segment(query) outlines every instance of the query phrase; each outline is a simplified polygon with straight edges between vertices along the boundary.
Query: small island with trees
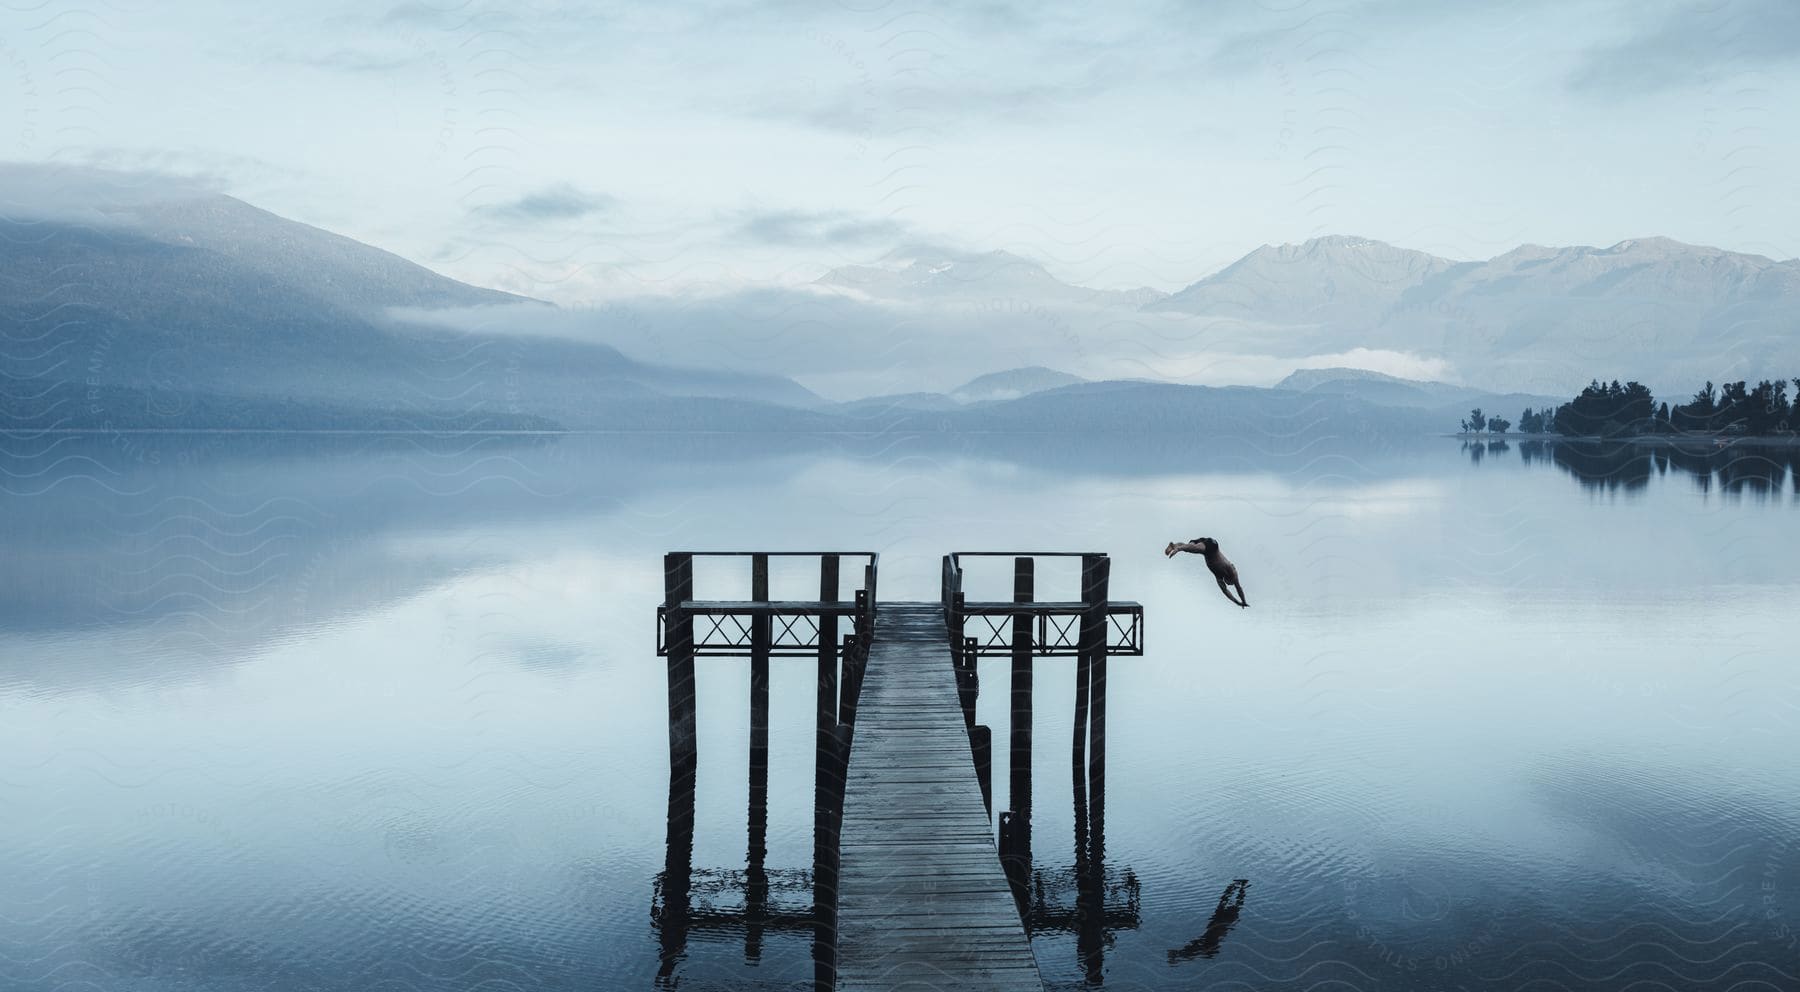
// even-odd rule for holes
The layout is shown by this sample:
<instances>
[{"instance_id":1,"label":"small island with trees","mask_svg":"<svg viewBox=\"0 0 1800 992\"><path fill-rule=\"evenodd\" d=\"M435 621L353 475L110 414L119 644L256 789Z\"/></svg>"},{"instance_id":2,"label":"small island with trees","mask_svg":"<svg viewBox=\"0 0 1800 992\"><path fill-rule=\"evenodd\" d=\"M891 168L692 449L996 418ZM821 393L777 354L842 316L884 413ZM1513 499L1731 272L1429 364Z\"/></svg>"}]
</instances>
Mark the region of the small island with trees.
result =
<instances>
[{"instance_id":1,"label":"small island with trees","mask_svg":"<svg viewBox=\"0 0 1800 992\"><path fill-rule=\"evenodd\" d=\"M1540 409L1525 408L1517 424L1519 435L1591 440L1641 441L1693 439L1794 439L1800 422L1800 378L1759 381L1754 387L1742 380L1716 386L1709 380L1686 404L1657 403L1649 388L1637 382L1593 381L1568 403ZM1460 434L1505 437L1515 424L1500 415L1488 416L1477 406L1460 424ZM1796 387L1794 403L1787 397L1790 380Z\"/></svg>"}]
</instances>

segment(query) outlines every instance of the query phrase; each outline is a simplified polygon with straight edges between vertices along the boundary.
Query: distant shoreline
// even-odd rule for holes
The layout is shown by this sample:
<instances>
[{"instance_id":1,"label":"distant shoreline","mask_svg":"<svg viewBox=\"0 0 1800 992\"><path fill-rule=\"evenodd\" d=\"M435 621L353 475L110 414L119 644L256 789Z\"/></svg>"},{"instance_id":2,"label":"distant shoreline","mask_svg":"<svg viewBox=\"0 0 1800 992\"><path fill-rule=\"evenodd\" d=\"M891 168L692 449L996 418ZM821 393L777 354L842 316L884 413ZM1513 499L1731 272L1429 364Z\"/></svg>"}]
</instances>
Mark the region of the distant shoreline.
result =
<instances>
[{"instance_id":1,"label":"distant shoreline","mask_svg":"<svg viewBox=\"0 0 1800 992\"><path fill-rule=\"evenodd\" d=\"M1615 444L1626 444L1650 448L1696 449L1716 450L1722 447L1750 446L1791 448L1800 446L1800 435L1775 436L1693 435L1682 436L1662 435L1637 435L1626 437L1570 436L1555 434L1524 434L1516 433L1498 434L1456 432L1439 436L1467 440L1506 441L1542 441Z\"/></svg>"},{"instance_id":2,"label":"distant shoreline","mask_svg":"<svg viewBox=\"0 0 1800 992\"><path fill-rule=\"evenodd\" d=\"M216 428L194 427L152 428L17 428L0 426L0 438L21 439L42 436L200 435L377 436L499 436L543 437L621 435L698 435L812 437L829 436L877 437L896 435L1096 437L1146 433L1175 435L1183 432L1104 430L937 430L901 427L866 430L809 430L686 428L559 428L555 429L421 428ZM1695 436L1641 435L1626 437L1575 436L1513 433L1499 434L1454 432L1411 436L1494 442L1558 442L1600 444L1628 444L1641 447L1704 450L1742 446L1800 448L1800 436ZM1202 435L1208 439L1245 439L1251 435ZM1343 440L1343 436L1326 434L1318 439Z\"/></svg>"}]
</instances>

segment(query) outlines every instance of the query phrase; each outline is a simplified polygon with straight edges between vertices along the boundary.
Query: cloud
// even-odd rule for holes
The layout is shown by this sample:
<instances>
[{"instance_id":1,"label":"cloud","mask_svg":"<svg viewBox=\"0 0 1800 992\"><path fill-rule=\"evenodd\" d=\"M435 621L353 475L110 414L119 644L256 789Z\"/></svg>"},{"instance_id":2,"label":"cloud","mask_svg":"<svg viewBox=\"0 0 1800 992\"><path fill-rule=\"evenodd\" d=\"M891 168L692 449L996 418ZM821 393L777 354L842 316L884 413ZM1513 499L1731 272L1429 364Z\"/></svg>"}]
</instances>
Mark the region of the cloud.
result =
<instances>
[{"instance_id":1,"label":"cloud","mask_svg":"<svg viewBox=\"0 0 1800 992\"><path fill-rule=\"evenodd\" d=\"M524 195L509 201L472 208L470 213L484 218L514 223L531 224L576 219L611 210L616 204L615 198L602 194L585 192L567 183L559 183Z\"/></svg>"},{"instance_id":2,"label":"cloud","mask_svg":"<svg viewBox=\"0 0 1800 992\"><path fill-rule=\"evenodd\" d=\"M378 74L390 73L427 61L423 53L390 54L350 48L341 48L323 53L288 53L270 57L269 61L284 61L296 65L336 72Z\"/></svg>"},{"instance_id":3,"label":"cloud","mask_svg":"<svg viewBox=\"0 0 1800 992\"><path fill-rule=\"evenodd\" d=\"M283 37L279 44L259 56L259 63L289 65L353 76L388 76L414 67L429 67L444 60L440 55L416 37L395 31L390 27L385 30L361 28L348 36L321 36L316 39L291 39Z\"/></svg>"},{"instance_id":4,"label":"cloud","mask_svg":"<svg viewBox=\"0 0 1800 992\"><path fill-rule=\"evenodd\" d=\"M151 169L110 169L84 165L0 163L0 219L72 221L93 224L124 223L120 216L142 206L217 195L222 185L217 176L173 174Z\"/></svg>"},{"instance_id":5,"label":"cloud","mask_svg":"<svg viewBox=\"0 0 1800 992\"><path fill-rule=\"evenodd\" d=\"M812 212L791 210L755 211L744 217L733 231L738 237L762 244L786 246L803 245L827 245L837 247L850 247L893 242L908 233L906 227L898 221L882 218L860 218L843 211Z\"/></svg>"},{"instance_id":6,"label":"cloud","mask_svg":"<svg viewBox=\"0 0 1800 992\"><path fill-rule=\"evenodd\" d=\"M1436 18L1457 15L1458 5L1420 0L1320 0L1285 9L1263 8L1263 15L1235 23L1220 23L1219 11L1183 11L1173 26L1185 38L1213 45L1210 52L1200 57L1201 66L1221 75L1243 75L1260 69L1269 58L1294 51L1316 56L1329 53L1336 59L1356 58L1355 52L1366 47L1372 38L1414 28Z\"/></svg>"},{"instance_id":7,"label":"cloud","mask_svg":"<svg viewBox=\"0 0 1800 992\"><path fill-rule=\"evenodd\" d=\"M437 4L409 0L390 7L374 19L377 24L408 27L449 28L477 25L493 26L491 22L511 23L521 19L535 17L548 21L564 19L568 12L553 5L539 5L545 9L521 13L514 10L514 5L495 2L477 2L473 0L451 0L447 3Z\"/></svg>"},{"instance_id":8,"label":"cloud","mask_svg":"<svg viewBox=\"0 0 1800 992\"><path fill-rule=\"evenodd\" d=\"M1332 354L1307 356L1294 364L1296 369L1352 368L1377 372L1405 379L1428 381L1451 381L1456 377L1453 365L1443 358L1419 355L1415 353L1358 347Z\"/></svg>"},{"instance_id":9,"label":"cloud","mask_svg":"<svg viewBox=\"0 0 1800 992\"><path fill-rule=\"evenodd\" d=\"M843 86L819 102L788 92L772 92L747 109L749 115L766 120L793 122L822 131L869 140L913 128L946 131L1053 123L1081 104L1098 99L1122 83L1126 72L1116 61L1091 64L1081 76L1065 85L966 78L951 83L922 83L903 77L900 81L872 84L865 81Z\"/></svg>"},{"instance_id":10,"label":"cloud","mask_svg":"<svg viewBox=\"0 0 1800 992\"><path fill-rule=\"evenodd\" d=\"M382 15L381 20L387 23L400 24L437 24L443 22L453 11L418 2L406 2L395 5Z\"/></svg>"},{"instance_id":11,"label":"cloud","mask_svg":"<svg viewBox=\"0 0 1800 992\"><path fill-rule=\"evenodd\" d=\"M1740 0L1707 5L1684 6L1640 27L1634 34L1619 44L1589 49L1567 80L1572 89L1620 94L1641 93L1707 81L1719 74L1750 68L1764 68L1800 61L1800 5L1791 0Z\"/></svg>"}]
</instances>

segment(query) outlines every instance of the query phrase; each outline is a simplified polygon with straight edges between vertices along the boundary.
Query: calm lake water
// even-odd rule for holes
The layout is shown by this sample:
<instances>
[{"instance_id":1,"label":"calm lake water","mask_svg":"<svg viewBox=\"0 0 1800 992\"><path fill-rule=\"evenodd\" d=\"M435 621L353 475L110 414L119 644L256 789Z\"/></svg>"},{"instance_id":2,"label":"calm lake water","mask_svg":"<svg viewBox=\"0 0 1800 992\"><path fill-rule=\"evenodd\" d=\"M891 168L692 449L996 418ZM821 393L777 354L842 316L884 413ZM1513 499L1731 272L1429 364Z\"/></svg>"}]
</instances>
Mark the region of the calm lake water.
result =
<instances>
[{"instance_id":1,"label":"calm lake water","mask_svg":"<svg viewBox=\"0 0 1800 992\"><path fill-rule=\"evenodd\" d=\"M833 547L880 552L883 598L935 598L941 553L995 548L1111 552L1113 596L1145 604L1148 653L1110 664L1106 834L1109 918L1097 945L1062 923L1073 909L1072 661L1039 663L1033 847L1046 901L1033 949L1051 987L1266 989L1792 989L1800 985L1800 511L1791 452L1686 458L1429 439L1384 448L1167 439L585 437L416 439L189 436L57 437L0 441L0 987L9 990L464 990L654 988L662 963L651 910L664 860L668 778L664 670L653 650L663 551ZM747 664L701 661L696 903L729 917L746 857ZM778 907L810 903L813 663L774 662L768 860ZM695 928L661 984L688 989L809 988L812 936L805 927L772 928L748 956L744 931L728 924ZM1251 609L1226 604L1197 558L1162 559L1166 541L1213 535L1241 570ZM984 662L981 720L995 727L996 769L1005 769L1004 661ZM747 576L703 565L698 595L740 596ZM804 598L817 573L801 563L774 571L773 594ZM1075 570L1040 564L1039 596L1075 598ZM969 588L1004 598L1011 573L970 564ZM1233 879L1249 880L1237 916L1214 914Z\"/></svg>"}]
</instances>

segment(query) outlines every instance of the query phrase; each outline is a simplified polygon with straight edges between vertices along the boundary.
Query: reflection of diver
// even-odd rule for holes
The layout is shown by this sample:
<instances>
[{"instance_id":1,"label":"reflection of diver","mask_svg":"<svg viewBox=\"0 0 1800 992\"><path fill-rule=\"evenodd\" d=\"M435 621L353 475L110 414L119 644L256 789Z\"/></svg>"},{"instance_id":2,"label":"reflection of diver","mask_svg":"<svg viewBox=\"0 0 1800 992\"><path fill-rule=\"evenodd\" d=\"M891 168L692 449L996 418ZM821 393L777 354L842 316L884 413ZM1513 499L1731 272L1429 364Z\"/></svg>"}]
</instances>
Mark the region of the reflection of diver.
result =
<instances>
[{"instance_id":1,"label":"reflection of diver","mask_svg":"<svg viewBox=\"0 0 1800 992\"><path fill-rule=\"evenodd\" d=\"M1168 951L1169 964L1198 957L1212 958L1219 952L1221 942L1237 921L1245 898L1248 882L1243 879L1237 879L1227 886L1220 898L1216 909L1202 935L1181 948Z\"/></svg>"}]
</instances>

